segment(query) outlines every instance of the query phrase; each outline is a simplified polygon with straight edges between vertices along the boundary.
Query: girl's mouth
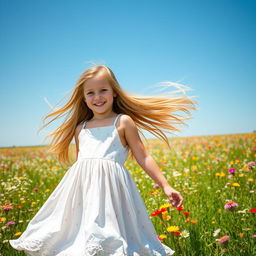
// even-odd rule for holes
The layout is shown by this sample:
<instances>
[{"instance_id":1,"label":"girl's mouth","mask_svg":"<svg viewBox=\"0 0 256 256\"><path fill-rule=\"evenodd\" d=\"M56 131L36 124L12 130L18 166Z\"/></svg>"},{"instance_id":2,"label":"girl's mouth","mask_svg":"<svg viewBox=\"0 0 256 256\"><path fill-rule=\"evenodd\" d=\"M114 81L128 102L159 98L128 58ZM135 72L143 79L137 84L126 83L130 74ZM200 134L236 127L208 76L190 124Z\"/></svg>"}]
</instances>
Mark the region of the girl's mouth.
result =
<instances>
[{"instance_id":1,"label":"girl's mouth","mask_svg":"<svg viewBox=\"0 0 256 256\"><path fill-rule=\"evenodd\" d=\"M94 104L95 106L100 107L104 105L105 103L106 102L101 102L103 103Z\"/></svg>"}]
</instances>

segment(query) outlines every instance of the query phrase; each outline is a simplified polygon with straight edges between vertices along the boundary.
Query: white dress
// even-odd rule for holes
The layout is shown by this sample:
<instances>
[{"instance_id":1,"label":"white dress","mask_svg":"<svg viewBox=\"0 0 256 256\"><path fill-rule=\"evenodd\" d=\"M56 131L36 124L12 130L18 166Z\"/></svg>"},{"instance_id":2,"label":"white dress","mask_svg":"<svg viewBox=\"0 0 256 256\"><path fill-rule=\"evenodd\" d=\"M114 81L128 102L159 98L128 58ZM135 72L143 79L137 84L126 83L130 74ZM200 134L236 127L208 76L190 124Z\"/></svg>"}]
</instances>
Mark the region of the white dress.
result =
<instances>
[{"instance_id":1,"label":"white dress","mask_svg":"<svg viewBox=\"0 0 256 256\"><path fill-rule=\"evenodd\" d=\"M29 223L26 229L18 239L9 241L12 247L18 250L23 250L27 255L36 256L94 256L155 256L172 255L175 251L160 242L150 219L143 200L132 177L127 169L123 165L127 157L127 148L122 145L116 127L119 115L115 118L114 125L94 128L85 128L86 120L78 137L79 141L79 148L78 159L67 171L58 185L41 208Z\"/></svg>"}]
</instances>

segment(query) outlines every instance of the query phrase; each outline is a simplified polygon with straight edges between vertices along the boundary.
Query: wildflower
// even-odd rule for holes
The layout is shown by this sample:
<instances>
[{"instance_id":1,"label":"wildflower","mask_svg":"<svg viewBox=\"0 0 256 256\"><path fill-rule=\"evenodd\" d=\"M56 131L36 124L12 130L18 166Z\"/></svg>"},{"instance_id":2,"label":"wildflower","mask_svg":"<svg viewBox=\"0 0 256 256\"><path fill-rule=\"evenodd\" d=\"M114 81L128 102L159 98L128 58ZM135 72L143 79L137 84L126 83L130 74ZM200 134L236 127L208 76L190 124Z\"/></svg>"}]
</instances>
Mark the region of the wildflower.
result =
<instances>
[{"instance_id":1,"label":"wildflower","mask_svg":"<svg viewBox=\"0 0 256 256\"><path fill-rule=\"evenodd\" d=\"M171 204L167 203L168 204L164 204L160 206L160 209L165 208L167 208L171 206Z\"/></svg>"},{"instance_id":2,"label":"wildflower","mask_svg":"<svg viewBox=\"0 0 256 256\"><path fill-rule=\"evenodd\" d=\"M251 213L256 213L256 208L253 208L249 210Z\"/></svg>"},{"instance_id":3,"label":"wildflower","mask_svg":"<svg viewBox=\"0 0 256 256\"><path fill-rule=\"evenodd\" d=\"M154 212L150 215L152 216L154 216L158 215L163 212L167 210L164 208L160 210L159 211L158 209Z\"/></svg>"},{"instance_id":4,"label":"wildflower","mask_svg":"<svg viewBox=\"0 0 256 256\"><path fill-rule=\"evenodd\" d=\"M232 186L236 187L240 187L240 184L238 183L233 183Z\"/></svg>"},{"instance_id":5,"label":"wildflower","mask_svg":"<svg viewBox=\"0 0 256 256\"><path fill-rule=\"evenodd\" d=\"M226 203L224 207L225 210L231 210L237 207L238 205L238 204L232 201L230 201Z\"/></svg>"},{"instance_id":6,"label":"wildflower","mask_svg":"<svg viewBox=\"0 0 256 256\"><path fill-rule=\"evenodd\" d=\"M198 221L193 219L190 221L192 224L196 224Z\"/></svg>"},{"instance_id":7,"label":"wildflower","mask_svg":"<svg viewBox=\"0 0 256 256\"><path fill-rule=\"evenodd\" d=\"M164 234L160 234L162 235L159 235L159 237L161 240L166 238L168 237Z\"/></svg>"},{"instance_id":8,"label":"wildflower","mask_svg":"<svg viewBox=\"0 0 256 256\"><path fill-rule=\"evenodd\" d=\"M157 188L160 186L157 184L156 184L152 187Z\"/></svg>"},{"instance_id":9,"label":"wildflower","mask_svg":"<svg viewBox=\"0 0 256 256\"><path fill-rule=\"evenodd\" d=\"M180 206L176 208L178 211L183 211L185 209L181 206Z\"/></svg>"},{"instance_id":10,"label":"wildflower","mask_svg":"<svg viewBox=\"0 0 256 256\"><path fill-rule=\"evenodd\" d=\"M180 233L181 232L177 231L172 232L175 234L173 235L180 235Z\"/></svg>"},{"instance_id":11,"label":"wildflower","mask_svg":"<svg viewBox=\"0 0 256 256\"><path fill-rule=\"evenodd\" d=\"M6 204L1 207L4 211L9 211L13 209L13 206L9 203L11 202L6 202Z\"/></svg>"},{"instance_id":12,"label":"wildflower","mask_svg":"<svg viewBox=\"0 0 256 256\"><path fill-rule=\"evenodd\" d=\"M236 170L235 168L232 168L228 170L229 173L233 173L237 171Z\"/></svg>"},{"instance_id":13,"label":"wildflower","mask_svg":"<svg viewBox=\"0 0 256 256\"><path fill-rule=\"evenodd\" d=\"M0 222L3 222L7 219L5 217L0 217Z\"/></svg>"},{"instance_id":14,"label":"wildflower","mask_svg":"<svg viewBox=\"0 0 256 256\"><path fill-rule=\"evenodd\" d=\"M218 236L219 232L220 234L221 229L220 228L216 230L215 230L213 234L214 237Z\"/></svg>"},{"instance_id":15,"label":"wildflower","mask_svg":"<svg viewBox=\"0 0 256 256\"><path fill-rule=\"evenodd\" d=\"M186 230L182 230L184 231L180 232L180 235L185 238L188 237L189 237L189 232Z\"/></svg>"},{"instance_id":16,"label":"wildflower","mask_svg":"<svg viewBox=\"0 0 256 256\"><path fill-rule=\"evenodd\" d=\"M226 174L224 172L218 173L218 171L215 175L218 177L224 177Z\"/></svg>"},{"instance_id":17,"label":"wildflower","mask_svg":"<svg viewBox=\"0 0 256 256\"><path fill-rule=\"evenodd\" d=\"M170 226L168 227L167 228L167 232L175 232L179 231L179 227L177 226Z\"/></svg>"},{"instance_id":18,"label":"wildflower","mask_svg":"<svg viewBox=\"0 0 256 256\"><path fill-rule=\"evenodd\" d=\"M10 221L5 224L6 226L10 226L16 224L14 221Z\"/></svg>"},{"instance_id":19,"label":"wildflower","mask_svg":"<svg viewBox=\"0 0 256 256\"><path fill-rule=\"evenodd\" d=\"M185 214L186 216L192 214L189 212L183 212L184 216Z\"/></svg>"},{"instance_id":20,"label":"wildflower","mask_svg":"<svg viewBox=\"0 0 256 256\"><path fill-rule=\"evenodd\" d=\"M36 187L32 189L35 191L38 191L38 188Z\"/></svg>"},{"instance_id":21,"label":"wildflower","mask_svg":"<svg viewBox=\"0 0 256 256\"><path fill-rule=\"evenodd\" d=\"M247 164L249 168L251 168L255 166L256 164L256 162L250 161L252 162L248 162L248 164Z\"/></svg>"},{"instance_id":22,"label":"wildflower","mask_svg":"<svg viewBox=\"0 0 256 256\"><path fill-rule=\"evenodd\" d=\"M13 235L15 236L19 236L23 233L21 232L17 232Z\"/></svg>"},{"instance_id":23,"label":"wildflower","mask_svg":"<svg viewBox=\"0 0 256 256\"><path fill-rule=\"evenodd\" d=\"M255 234L250 237L255 238L256 238L256 235Z\"/></svg>"},{"instance_id":24,"label":"wildflower","mask_svg":"<svg viewBox=\"0 0 256 256\"><path fill-rule=\"evenodd\" d=\"M242 238L244 235L244 233L239 233L240 238Z\"/></svg>"},{"instance_id":25,"label":"wildflower","mask_svg":"<svg viewBox=\"0 0 256 256\"><path fill-rule=\"evenodd\" d=\"M215 240L218 241L219 244L224 244L228 242L229 238L230 237L226 235L218 239Z\"/></svg>"}]
</instances>

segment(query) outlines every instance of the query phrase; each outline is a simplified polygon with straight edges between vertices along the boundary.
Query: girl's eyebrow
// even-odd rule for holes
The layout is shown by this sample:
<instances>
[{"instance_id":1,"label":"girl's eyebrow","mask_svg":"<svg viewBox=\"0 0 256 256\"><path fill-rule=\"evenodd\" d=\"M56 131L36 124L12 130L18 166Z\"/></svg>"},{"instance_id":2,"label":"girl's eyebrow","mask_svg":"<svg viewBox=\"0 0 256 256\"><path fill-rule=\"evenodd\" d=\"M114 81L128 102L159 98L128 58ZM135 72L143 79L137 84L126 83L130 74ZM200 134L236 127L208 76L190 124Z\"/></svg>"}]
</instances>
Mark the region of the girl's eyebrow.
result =
<instances>
[{"instance_id":1,"label":"girl's eyebrow","mask_svg":"<svg viewBox=\"0 0 256 256\"><path fill-rule=\"evenodd\" d=\"M103 89L107 89L107 86L102 86L99 88L99 90ZM86 89L85 87L85 91L87 91L85 92L93 90L93 88L90 88Z\"/></svg>"}]
</instances>

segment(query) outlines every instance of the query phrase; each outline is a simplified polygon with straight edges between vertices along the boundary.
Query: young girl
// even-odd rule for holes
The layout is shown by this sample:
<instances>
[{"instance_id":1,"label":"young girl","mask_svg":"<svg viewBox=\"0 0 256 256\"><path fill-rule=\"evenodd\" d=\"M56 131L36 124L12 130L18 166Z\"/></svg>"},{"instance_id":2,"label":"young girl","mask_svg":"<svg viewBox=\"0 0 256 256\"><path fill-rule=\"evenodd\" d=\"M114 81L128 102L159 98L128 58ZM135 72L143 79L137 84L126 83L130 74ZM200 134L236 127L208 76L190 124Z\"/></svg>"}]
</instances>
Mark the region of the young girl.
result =
<instances>
[{"instance_id":1,"label":"young girl","mask_svg":"<svg viewBox=\"0 0 256 256\"><path fill-rule=\"evenodd\" d=\"M27 228L17 240L9 240L12 247L18 250L22 250L28 255L39 256L91 256L95 255L114 256L155 256L172 255L175 251L160 242L147 212L146 207L130 174L124 165L129 152L134 156L139 164L148 174L163 190L173 207L181 207L183 200L181 194L170 186L153 159L146 150L140 138L137 127L145 129L168 142L167 138L162 129L178 130L171 122L182 123L182 119L171 114L176 111L183 111L189 113L189 109L196 109L193 101L185 97L173 99L166 97L143 97L133 96L125 92L120 86L112 71L107 66L94 66L84 72L75 86L72 96L66 105L53 113L47 115L45 119L51 116L59 115L52 120L48 124L64 113L69 110L70 117L56 130L50 134L53 138L50 144L50 151L56 154L60 162L68 162L68 147L73 137L75 138L77 153L77 160L65 174L58 185L41 208L28 224Z\"/></svg>"}]
</instances>

